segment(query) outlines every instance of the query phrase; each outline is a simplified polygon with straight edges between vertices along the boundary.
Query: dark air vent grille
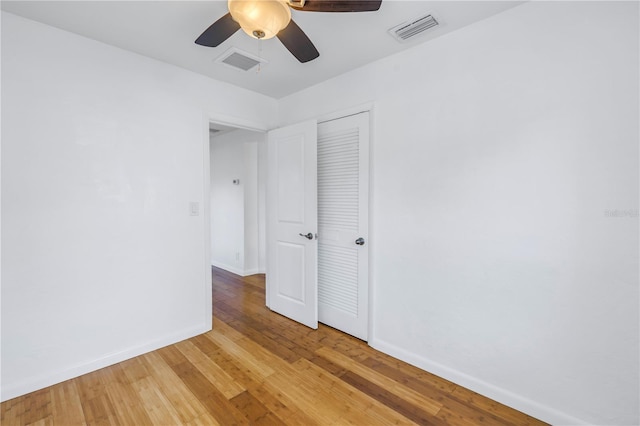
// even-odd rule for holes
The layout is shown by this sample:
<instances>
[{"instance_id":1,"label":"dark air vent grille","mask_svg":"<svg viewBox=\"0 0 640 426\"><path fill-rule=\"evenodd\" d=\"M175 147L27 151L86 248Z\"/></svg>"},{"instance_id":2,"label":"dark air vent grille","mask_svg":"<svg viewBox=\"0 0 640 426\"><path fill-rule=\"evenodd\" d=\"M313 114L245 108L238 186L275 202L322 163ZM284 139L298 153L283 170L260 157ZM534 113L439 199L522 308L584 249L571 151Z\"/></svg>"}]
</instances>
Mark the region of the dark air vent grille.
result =
<instances>
[{"instance_id":1,"label":"dark air vent grille","mask_svg":"<svg viewBox=\"0 0 640 426\"><path fill-rule=\"evenodd\" d=\"M237 52L233 52L232 54L224 58L221 62L233 67L241 69L247 71L251 69L260 63L260 62L249 57L243 55Z\"/></svg>"},{"instance_id":2,"label":"dark air vent grille","mask_svg":"<svg viewBox=\"0 0 640 426\"><path fill-rule=\"evenodd\" d=\"M269 63L264 59L241 50L235 47L232 47L215 59L215 62L234 69L237 71L241 71L245 72L253 69L257 66L265 65Z\"/></svg>"},{"instance_id":3,"label":"dark air vent grille","mask_svg":"<svg viewBox=\"0 0 640 426\"><path fill-rule=\"evenodd\" d=\"M439 25L438 21L430 14L401 24L389 30L390 34L399 41L403 42Z\"/></svg>"}]
</instances>

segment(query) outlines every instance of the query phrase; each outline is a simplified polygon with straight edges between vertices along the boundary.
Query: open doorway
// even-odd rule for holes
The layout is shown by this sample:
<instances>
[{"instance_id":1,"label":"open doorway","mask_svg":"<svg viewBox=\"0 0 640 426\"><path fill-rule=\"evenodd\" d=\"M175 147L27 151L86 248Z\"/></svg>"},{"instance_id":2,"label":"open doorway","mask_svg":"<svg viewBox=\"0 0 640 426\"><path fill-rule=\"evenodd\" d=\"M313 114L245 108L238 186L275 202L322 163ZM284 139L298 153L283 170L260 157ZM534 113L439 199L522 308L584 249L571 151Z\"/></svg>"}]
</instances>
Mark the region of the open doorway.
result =
<instances>
[{"instance_id":1,"label":"open doorway","mask_svg":"<svg viewBox=\"0 0 640 426\"><path fill-rule=\"evenodd\" d=\"M214 123L209 123L209 152L210 172L209 187L210 209L210 241L211 265L242 276L265 272L266 266L265 231L265 187L266 173L264 165L266 161L266 136L264 132L250 130Z\"/></svg>"},{"instance_id":2,"label":"open doorway","mask_svg":"<svg viewBox=\"0 0 640 426\"><path fill-rule=\"evenodd\" d=\"M367 341L369 333L369 260L368 227L369 167L369 111L360 112L319 122L313 119L272 130L268 133L268 180L267 223L269 239L267 243L269 273L266 282L268 308L312 328L317 328L320 322Z\"/></svg>"},{"instance_id":3,"label":"open doorway","mask_svg":"<svg viewBox=\"0 0 640 426\"><path fill-rule=\"evenodd\" d=\"M246 276L266 272L268 250L269 270L266 285L266 305L272 310L314 328L321 322L367 341L369 328L368 233L369 151L369 112L361 112L322 121L311 120L265 132L211 124L209 128L210 190L210 236L211 265L240 276ZM267 185L270 199L266 201Z\"/></svg>"}]
</instances>

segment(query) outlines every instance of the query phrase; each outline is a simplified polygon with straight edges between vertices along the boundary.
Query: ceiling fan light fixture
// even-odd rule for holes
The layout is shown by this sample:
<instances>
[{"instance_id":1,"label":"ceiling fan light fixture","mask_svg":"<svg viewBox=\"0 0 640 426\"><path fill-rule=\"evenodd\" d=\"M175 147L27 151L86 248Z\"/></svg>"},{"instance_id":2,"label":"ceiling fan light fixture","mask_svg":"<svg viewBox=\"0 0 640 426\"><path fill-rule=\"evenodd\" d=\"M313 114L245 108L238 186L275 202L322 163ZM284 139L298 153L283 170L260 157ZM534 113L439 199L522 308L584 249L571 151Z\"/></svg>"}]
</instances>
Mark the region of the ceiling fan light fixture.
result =
<instances>
[{"instance_id":1,"label":"ceiling fan light fixture","mask_svg":"<svg viewBox=\"0 0 640 426\"><path fill-rule=\"evenodd\" d=\"M232 17L240 26L245 33L254 38L261 39L268 39L275 36L288 25L291 19L291 13L288 4L285 0L228 0L228 5L229 11Z\"/></svg>"}]
</instances>

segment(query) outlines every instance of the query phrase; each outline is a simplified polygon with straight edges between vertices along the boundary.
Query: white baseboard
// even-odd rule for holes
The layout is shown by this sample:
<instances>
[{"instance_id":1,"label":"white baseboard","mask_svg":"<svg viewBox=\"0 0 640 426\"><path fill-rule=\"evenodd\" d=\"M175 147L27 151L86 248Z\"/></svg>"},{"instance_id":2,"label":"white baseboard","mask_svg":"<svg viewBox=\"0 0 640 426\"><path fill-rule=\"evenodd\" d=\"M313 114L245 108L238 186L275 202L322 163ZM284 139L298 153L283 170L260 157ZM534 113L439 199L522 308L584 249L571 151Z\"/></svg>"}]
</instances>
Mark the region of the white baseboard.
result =
<instances>
[{"instance_id":1,"label":"white baseboard","mask_svg":"<svg viewBox=\"0 0 640 426\"><path fill-rule=\"evenodd\" d=\"M244 270L224 263L212 260L211 263L212 266L222 269L237 275L244 276Z\"/></svg>"},{"instance_id":2,"label":"white baseboard","mask_svg":"<svg viewBox=\"0 0 640 426\"><path fill-rule=\"evenodd\" d=\"M497 387L486 382L423 357L405 350L394 345L378 339L371 339L368 343L373 348L443 378L503 404L532 416L541 420L557 426L564 425L584 425L589 423L584 421L501 388Z\"/></svg>"},{"instance_id":3,"label":"white baseboard","mask_svg":"<svg viewBox=\"0 0 640 426\"><path fill-rule=\"evenodd\" d=\"M212 260L211 263L212 266L225 270L232 273L243 277L260 273L264 273L257 268L249 269L243 269L228 265L224 263Z\"/></svg>"},{"instance_id":4,"label":"white baseboard","mask_svg":"<svg viewBox=\"0 0 640 426\"><path fill-rule=\"evenodd\" d=\"M2 383L2 387L0 390L0 403L4 401L57 384L62 382L138 356L198 335L211 330L211 323L182 330L137 346L109 354L97 359L61 370L35 377L30 377L19 383L11 384Z\"/></svg>"}]
</instances>

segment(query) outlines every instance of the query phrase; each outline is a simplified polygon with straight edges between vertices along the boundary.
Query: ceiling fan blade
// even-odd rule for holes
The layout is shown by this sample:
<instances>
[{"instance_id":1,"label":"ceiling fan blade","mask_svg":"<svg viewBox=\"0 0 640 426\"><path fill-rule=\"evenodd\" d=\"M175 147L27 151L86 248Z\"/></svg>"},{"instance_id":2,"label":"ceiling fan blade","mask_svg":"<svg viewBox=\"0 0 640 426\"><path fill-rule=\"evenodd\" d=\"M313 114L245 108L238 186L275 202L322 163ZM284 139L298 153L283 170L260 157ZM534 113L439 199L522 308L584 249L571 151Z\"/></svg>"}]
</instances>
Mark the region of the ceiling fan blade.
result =
<instances>
[{"instance_id":1,"label":"ceiling fan blade","mask_svg":"<svg viewBox=\"0 0 640 426\"><path fill-rule=\"evenodd\" d=\"M195 43L204 46L211 47L215 47L219 45L234 34L241 27L238 23L232 19L230 13L228 13L215 22L209 27L196 39Z\"/></svg>"},{"instance_id":2,"label":"ceiling fan blade","mask_svg":"<svg viewBox=\"0 0 640 426\"><path fill-rule=\"evenodd\" d=\"M287 26L277 34L278 38L289 51L302 63L310 61L318 57L319 53L311 41L298 25L292 20L291 20Z\"/></svg>"},{"instance_id":3,"label":"ceiling fan blade","mask_svg":"<svg viewBox=\"0 0 640 426\"><path fill-rule=\"evenodd\" d=\"M303 11L324 12L359 12L376 11L380 8L382 0L306 0L303 7L290 4L291 7L297 10Z\"/></svg>"}]
</instances>

